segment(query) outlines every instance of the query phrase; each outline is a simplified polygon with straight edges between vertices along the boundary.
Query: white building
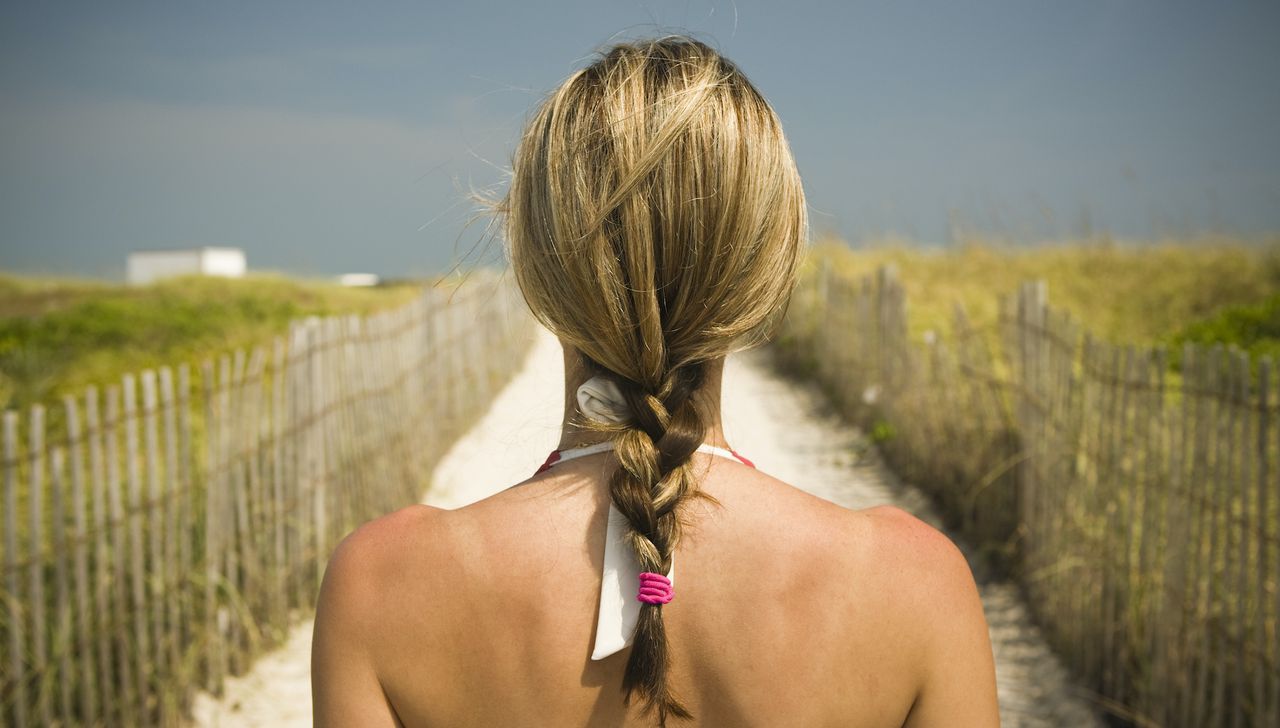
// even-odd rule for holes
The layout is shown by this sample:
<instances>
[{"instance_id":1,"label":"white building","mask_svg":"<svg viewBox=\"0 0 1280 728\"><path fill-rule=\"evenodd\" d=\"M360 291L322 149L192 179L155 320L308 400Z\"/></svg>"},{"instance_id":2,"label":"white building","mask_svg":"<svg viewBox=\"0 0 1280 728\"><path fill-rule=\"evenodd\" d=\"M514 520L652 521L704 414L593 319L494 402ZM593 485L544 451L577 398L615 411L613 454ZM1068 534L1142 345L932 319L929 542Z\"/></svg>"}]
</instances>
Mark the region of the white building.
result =
<instances>
[{"instance_id":1,"label":"white building","mask_svg":"<svg viewBox=\"0 0 1280 728\"><path fill-rule=\"evenodd\" d=\"M187 249L139 251L130 253L127 260L127 282L132 285L145 285L164 278L183 275L207 275L239 278L244 275L247 267L244 250L235 248L209 247Z\"/></svg>"},{"instance_id":2,"label":"white building","mask_svg":"<svg viewBox=\"0 0 1280 728\"><path fill-rule=\"evenodd\" d=\"M376 274L368 273L347 273L339 276L338 279L339 284L346 287L371 287L379 285L380 281L380 277Z\"/></svg>"}]
</instances>

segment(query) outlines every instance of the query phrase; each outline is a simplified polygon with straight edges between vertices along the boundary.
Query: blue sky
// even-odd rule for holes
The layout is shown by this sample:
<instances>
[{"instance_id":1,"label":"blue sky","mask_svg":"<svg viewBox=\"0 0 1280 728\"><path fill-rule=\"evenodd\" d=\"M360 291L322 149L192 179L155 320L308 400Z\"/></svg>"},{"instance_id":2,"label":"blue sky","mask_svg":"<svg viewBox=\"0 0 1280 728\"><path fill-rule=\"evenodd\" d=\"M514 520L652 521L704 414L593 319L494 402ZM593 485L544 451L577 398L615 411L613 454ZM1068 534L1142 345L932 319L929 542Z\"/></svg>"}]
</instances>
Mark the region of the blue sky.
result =
<instances>
[{"instance_id":1,"label":"blue sky","mask_svg":"<svg viewBox=\"0 0 1280 728\"><path fill-rule=\"evenodd\" d=\"M946 244L951 223L992 230L1026 242L1074 235L1092 227L1135 238L1216 230L1247 235L1280 230L1280 2L1111 0L965 2L526 2L272 3L7 3L0 12L0 269L119 278L129 249L226 244L246 248L251 267L314 275L363 270L389 275L429 274L461 258L472 264L498 260L501 250L486 240L467 191L501 188L518 131L532 105L613 38L687 31L717 47L744 69L781 115L806 184L813 227L859 241L892 231L932 244Z\"/></svg>"}]
</instances>

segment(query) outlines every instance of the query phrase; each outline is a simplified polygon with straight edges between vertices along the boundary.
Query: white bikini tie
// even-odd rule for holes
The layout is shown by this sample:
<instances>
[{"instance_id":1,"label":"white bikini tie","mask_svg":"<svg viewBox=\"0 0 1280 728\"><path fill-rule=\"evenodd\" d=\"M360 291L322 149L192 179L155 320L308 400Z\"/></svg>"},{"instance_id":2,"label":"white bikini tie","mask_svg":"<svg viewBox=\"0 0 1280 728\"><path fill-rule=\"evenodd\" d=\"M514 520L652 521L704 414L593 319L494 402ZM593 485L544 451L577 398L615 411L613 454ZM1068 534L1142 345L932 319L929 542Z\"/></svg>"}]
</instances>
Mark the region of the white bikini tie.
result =
<instances>
[{"instance_id":1,"label":"white bikini tie","mask_svg":"<svg viewBox=\"0 0 1280 728\"><path fill-rule=\"evenodd\" d=\"M610 500L606 532L597 626L591 660L601 660L631 645L642 604L635 596L641 567L627 541L628 522ZM608 423L617 424L630 422L631 415L616 383L604 376L595 376L580 386L577 392L579 407L588 417ZM555 463L612 450L615 443L609 441L559 452ZM742 461L733 451L702 443L696 451ZM674 552L671 557L671 566L666 575L674 586Z\"/></svg>"},{"instance_id":2,"label":"white bikini tie","mask_svg":"<svg viewBox=\"0 0 1280 728\"><path fill-rule=\"evenodd\" d=\"M577 400L580 411L591 419L612 424L625 424L632 421L632 415L617 383L611 379L597 375L584 382L577 390Z\"/></svg>"}]
</instances>

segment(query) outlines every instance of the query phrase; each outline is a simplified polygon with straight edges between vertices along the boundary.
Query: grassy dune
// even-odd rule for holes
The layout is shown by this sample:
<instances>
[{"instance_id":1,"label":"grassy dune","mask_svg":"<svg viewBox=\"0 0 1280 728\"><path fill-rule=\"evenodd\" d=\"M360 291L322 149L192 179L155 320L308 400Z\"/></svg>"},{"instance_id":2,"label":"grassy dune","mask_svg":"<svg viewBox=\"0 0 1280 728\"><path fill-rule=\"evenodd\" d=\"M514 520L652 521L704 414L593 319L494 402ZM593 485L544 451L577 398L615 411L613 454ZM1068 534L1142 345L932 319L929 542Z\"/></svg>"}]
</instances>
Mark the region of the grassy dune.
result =
<instances>
[{"instance_id":1,"label":"grassy dune","mask_svg":"<svg viewBox=\"0 0 1280 728\"><path fill-rule=\"evenodd\" d=\"M327 282L294 280L279 276L257 275L238 280L196 277L173 279L141 287L72 280L25 278L0 274L0 407L20 408L70 392L79 393L87 384L101 384L148 367L196 361L237 348L261 344L285 330L289 321L300 316L367 312L393 307L409 301L420 288L410 285L366 289L346 288Z\"/></svg>"},{"instance_id":2,"label":"grassy dune","mask_svg":"<svg viewBox=\"0 0 1280 728\"><path fill-rule=\"evenodd\" d=\"M854 250L836 239L816 242L805 273L812 276L825 261L840 272L869 273L885 262L897 263L910 303L910 332L916 338L929 328L949 335L954 302L963 304L971 320L994 336L997 294L1013 291L1022 280L1045 278L1051 304L1071 311L1089 330L1116 343L1177 345L1181 340L1234 342L1254 352L1280 356L1280 238L1250 243L1229 237L1163 243L1069 242L1035 247L1012 247L976 239L946 250L923 248L902 240L886 240ZM397 306L415 295L416 286L352 289L325 282L260 275L238 280L193 277L137 287L71 280L22 278L0 274L0 407L21 407L118 378L122 373L202 358L267 341L299 316L366 312Z\"/></svg>"},{"instance_id":3,"label":"grassy dune","mask_svg":"<svg viewBox=\"0 0 1280 728\"><path fill-rule=\"evenodd\" d=\"M909 303L909 332L916 338L931 329L950 336L955 301L962 303L970 319L989 332L996 322L998 294L1014 292L1021 281L1039 278L1046 280L1050 305L1066 309L1089 330L1113 343L1175 345L1183 341L1236 343L1256 354L1280 355L1280 237L1259 241L1212 237L1192 240L1142 243L1107 241L1066 242L1036 247L1011 247L978 240L950 249L925 249L902 240L887 240L854 249L833 238L816 243L806 274L813 275L826 260L836 271L867 275L886 262L897 264Z\"/></svg>"}]
</instances>

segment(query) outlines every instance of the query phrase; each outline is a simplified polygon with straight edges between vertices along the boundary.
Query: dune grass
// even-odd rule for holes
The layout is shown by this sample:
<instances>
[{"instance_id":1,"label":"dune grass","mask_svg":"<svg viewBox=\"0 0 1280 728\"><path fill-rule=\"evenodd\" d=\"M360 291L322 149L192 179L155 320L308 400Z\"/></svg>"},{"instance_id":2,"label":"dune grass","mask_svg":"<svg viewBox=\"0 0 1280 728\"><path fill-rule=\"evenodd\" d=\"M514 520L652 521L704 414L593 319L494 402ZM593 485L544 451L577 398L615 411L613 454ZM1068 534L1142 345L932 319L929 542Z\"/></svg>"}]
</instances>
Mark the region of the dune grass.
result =
<instances>
[{"instance_id":1,"label":"dune grass","mask_svg":"<svg viewBox=\"0 0 1280 728\"><path fill-rule=\"evenodd\" d=\"M896 264L907 293L909 334L916 339L929 329L950 336L955 302L963 305L970 319L981 329L992 330L997 319L997 295L1016 291L1019 282L1038 278L1046 281L1050 306L1068 310L1084 327L1107 341L1120 344L1175 346L1183 341L1235 343L1255 353L1280 353L1280 244L1280 237L1255 241L1218 237L1156 242L1119 242L1108 238L1014 247L977 239L951 249L923 248L900 239L888 239L854 249L837 239L820 240L813 248L806 274L813 276L824 263L853 276L872 274L882 263Z\"/></svg>"},{"instance_id":2,"label":"dune grass","mask_svg":"<svg viewBox=\"0 0 1280 728\"><path fill-rule=\"evenodd\" d=\"M1021 281L1042 277L1047 283L1050 305L1070 311L1086 328L1112 343L1170 345L1173 355L1182 341L1235 343L1255 354L1280 352L1280 236L1258 241L1214 237L1189 240L1138 243L1099 238L1034 246L1011 246L977 238L948 249L925 248L902 239L884 239L855 249L836 239L821 239L812 248L805 275L814 275L822 264L851 275L870 274L883 263L896 263L909 301L909 333L916 338L929 329L948 337L957 301L979 328L995 336L997 294L1013 292ZM358 290L329 283L258 274L244 279L182 277L139 288L77 280L20 277L0 274L0 407L22 408L150 367L196 361L234 349L261 344L285 330L289 321L303 316L369 312L401 305L420 289L414 284Z\"/></svg>"},{"instance_id":3,"label":"dune grass","mask_svg":"<svg viewBox=\"0 0 1280 728\"><path fill-rule=\"evenodd\" d=\"M190 277L172 279L140 287L77 280L29 278L0 274L0 407L21 408L118 379L122 374L150 367L191 362L236 349L265 343L285 330L290 320L305 316L371 312L401 305L418 293L420 286L410 284L365 289L347 288L325 281L296 280L274 275L256 275L241 279Z\"/></svg>"}]
</instances>

